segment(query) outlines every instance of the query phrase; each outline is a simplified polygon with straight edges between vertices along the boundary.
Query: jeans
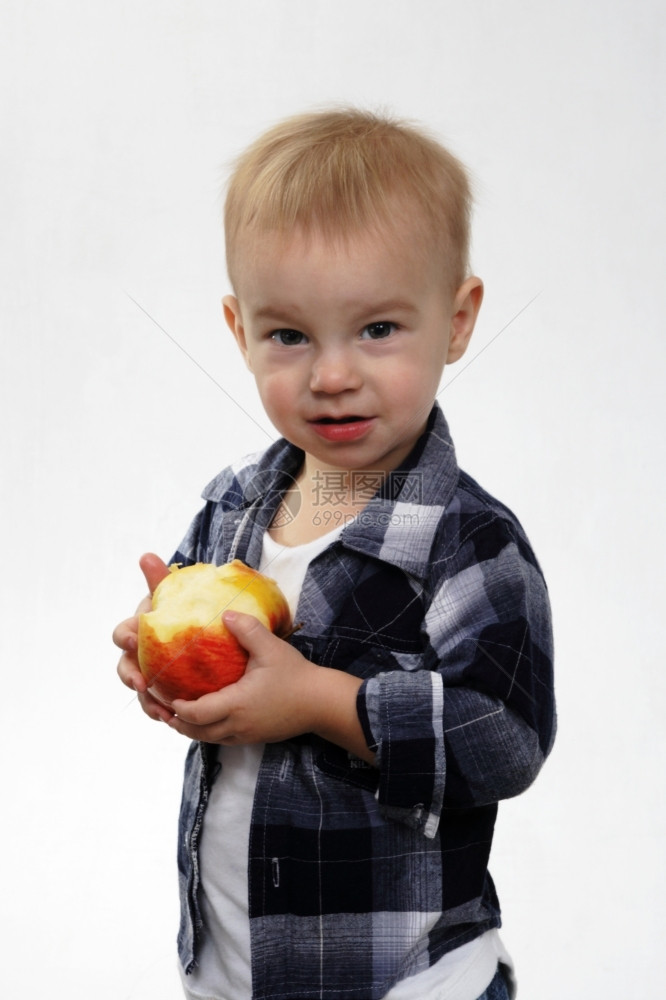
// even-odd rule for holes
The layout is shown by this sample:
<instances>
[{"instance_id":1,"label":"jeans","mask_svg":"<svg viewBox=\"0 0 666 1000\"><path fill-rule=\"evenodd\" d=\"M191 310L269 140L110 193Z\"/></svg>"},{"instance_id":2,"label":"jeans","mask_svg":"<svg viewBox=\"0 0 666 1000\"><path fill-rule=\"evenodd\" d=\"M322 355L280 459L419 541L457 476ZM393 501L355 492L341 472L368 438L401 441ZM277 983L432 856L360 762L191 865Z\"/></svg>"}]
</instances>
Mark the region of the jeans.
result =
<instances>
[{"instance_id":1,"label":"jeans","mask_svg":"<svg viewBox=\"0 0 666 1000\"><path fill-rule=\"evenodd\" d=\"M477 1000L511 1000L512 995L509 990L506 980L502 972L501 966L498 966L496 974L487 988Z\"/></svg>"}]
</instances>

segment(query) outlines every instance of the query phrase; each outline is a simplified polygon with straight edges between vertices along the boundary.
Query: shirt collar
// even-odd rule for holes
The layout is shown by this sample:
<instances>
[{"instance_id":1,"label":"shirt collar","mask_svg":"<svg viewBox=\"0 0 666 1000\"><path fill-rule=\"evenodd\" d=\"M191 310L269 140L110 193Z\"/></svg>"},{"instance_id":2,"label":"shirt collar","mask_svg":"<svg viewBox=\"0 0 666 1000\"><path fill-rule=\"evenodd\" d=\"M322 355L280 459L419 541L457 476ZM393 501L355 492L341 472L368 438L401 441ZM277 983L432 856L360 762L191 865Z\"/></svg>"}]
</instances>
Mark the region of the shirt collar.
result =
<instances>
[{"instance_id":1,"label":"shirt collar","mask_svg":"<svg viewBox=\"0 0 666 1000\"><path fill-rule=\"evenodd\" d=\"M429 557L442 516L456 489L459 472L454 449L447 423L439 405L434 404L426 428L404 463L390 474L384 486L340 535L339 542L348 549L378 558L418 577L424 577L429 563ZM247 477L242 484L242 501L236 509L235 530L230 523L226 529L237 535L232 546L236 555L249 562L259 557L263 534L275 515L282 495L297 474L303 459L303 452L283 439L278 439L257 461L247 466ZM203 494L208 499L216 499L215 490L210 488Z\"/></svg>"},{"instance_id":2,"label":"shirt collar","mask_svg":"<svg viewBox=\"0 0 666 1000\"><path fill-rule=\"evenodd\" d=\"M442 517L456 490L459 474L454 448L447 423L439 405L435 403L424 432L403 465L392 473L384 488L343 532L340 539L342 544L351 549L378 558L420 578L424 578L430 561L430 555Z\"/></svg>"}]
</instances>

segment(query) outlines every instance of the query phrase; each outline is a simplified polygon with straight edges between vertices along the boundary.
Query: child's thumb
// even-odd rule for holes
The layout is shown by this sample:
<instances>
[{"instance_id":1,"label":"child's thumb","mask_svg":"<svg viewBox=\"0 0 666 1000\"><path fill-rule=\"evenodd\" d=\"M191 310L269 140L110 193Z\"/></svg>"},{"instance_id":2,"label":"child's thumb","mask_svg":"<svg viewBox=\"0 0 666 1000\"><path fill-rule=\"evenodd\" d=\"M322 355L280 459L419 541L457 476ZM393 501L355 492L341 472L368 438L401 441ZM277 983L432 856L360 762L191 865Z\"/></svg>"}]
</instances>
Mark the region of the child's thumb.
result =
<instances>
[{"instance_id":1,"label":"child's thumb","mask_svg":"<svg viewBox=\"0 0 666 1000\"><path fill-rule=\"evenodd\" d=\"M252 656L258 655L273 638L272 634L254 615L233 611L225 611L222 616L224 624L245 650Z\"/></svg>"},{"instance_id":2,"label":"child's thumb","mask_svg":"<svg viewBox=\"0 0 666 1000\"><path fill-rule=\"evenodd\" d=\"M140 558L139 563L149 588L151 596L156 588L163 578L169 575L169 571L168 567L159 556L153 553L146 553Z\"/></svg>"}]
</instances>

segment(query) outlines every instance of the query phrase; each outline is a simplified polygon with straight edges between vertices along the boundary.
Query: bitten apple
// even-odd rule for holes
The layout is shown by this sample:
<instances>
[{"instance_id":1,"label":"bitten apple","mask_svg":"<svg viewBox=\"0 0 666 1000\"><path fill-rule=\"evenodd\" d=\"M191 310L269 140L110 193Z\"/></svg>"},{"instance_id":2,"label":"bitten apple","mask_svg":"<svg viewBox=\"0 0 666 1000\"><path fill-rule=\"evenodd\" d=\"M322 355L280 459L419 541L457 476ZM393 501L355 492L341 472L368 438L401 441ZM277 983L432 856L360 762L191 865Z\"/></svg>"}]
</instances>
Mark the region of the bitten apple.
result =
<instances>
[{"instance_id":1,"label":"bitten apple","mask_svg":"<svg viewBox=\"0 0 666 1000\"><path fill-rule=\"evenodd\" d=\"M275 581L235 559L231 562L220 566L202 563L182 568L172 564L169 574L159 583L152 596L152 610L139 616L138 641L139 666L153 696L168 706L176 697L191 700L236 682L245 671L248 655L222 621L223 611L232 610L253 615L279 637L285 637L293 631L288 603Z\"/></svg>"}]
</instances>

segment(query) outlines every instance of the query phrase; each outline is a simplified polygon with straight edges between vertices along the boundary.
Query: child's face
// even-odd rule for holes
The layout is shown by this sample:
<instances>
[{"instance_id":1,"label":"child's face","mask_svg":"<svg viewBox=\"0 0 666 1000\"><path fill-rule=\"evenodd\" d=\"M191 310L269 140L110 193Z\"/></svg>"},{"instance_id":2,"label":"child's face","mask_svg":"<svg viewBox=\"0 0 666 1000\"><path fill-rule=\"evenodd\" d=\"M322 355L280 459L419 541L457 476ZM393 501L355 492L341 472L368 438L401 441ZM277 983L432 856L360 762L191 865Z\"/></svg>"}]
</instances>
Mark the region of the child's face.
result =
<instances>
[{"instance_id":1,"label":"child's face","mask_svg":"<svg viewBox=\"0 0 666 1000\"><path fill-rule=\"evenodd\" d=\"M362 234L344 243L332 243L319 235L298 233L287 239L276 235L262 240L241 258L238 299L229 296L224 299L225 315L255 380L267 414L282 436L306 452L306 468L312 472L318 469L391 471L404 460L425 428L445 364L461 357L470 338L483 293L480 279L469 278L454 295L448 291L442 274L423 268L412 241L381 234Z\"/></svg>"}]
</instances>

